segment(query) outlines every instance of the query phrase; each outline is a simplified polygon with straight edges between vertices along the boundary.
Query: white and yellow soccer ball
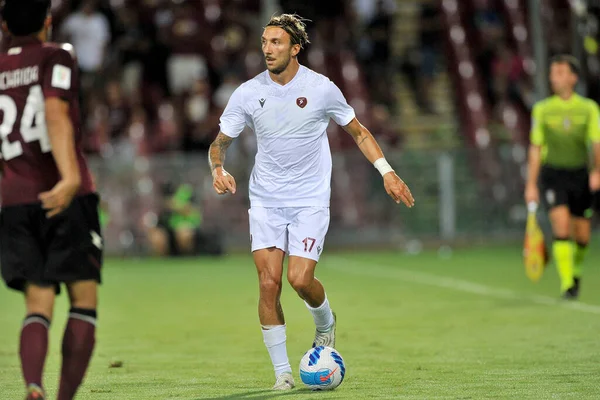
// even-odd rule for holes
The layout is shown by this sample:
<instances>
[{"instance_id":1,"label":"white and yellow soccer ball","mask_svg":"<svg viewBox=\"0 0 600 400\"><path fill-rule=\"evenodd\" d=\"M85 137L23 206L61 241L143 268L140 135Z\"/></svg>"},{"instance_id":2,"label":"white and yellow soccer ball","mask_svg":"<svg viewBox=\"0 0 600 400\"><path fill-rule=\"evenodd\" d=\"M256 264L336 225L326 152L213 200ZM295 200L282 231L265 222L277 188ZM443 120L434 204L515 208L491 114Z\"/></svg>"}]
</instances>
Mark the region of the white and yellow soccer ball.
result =
<instances>
[{"instance_id":1,"label":"white and yellow soccer ball","mask_svg":"<svg viewBox=\"0 0 600 400\"><path fill-rule=\"evenodd\" d=\"M330 347L322 346L318 346L307 351L302 358L300 364L300 376L303 383L313 390L330 390L334 389L340 385L344 379L346 371L344 360L337 350Z\"/></svg>"}]
</instances>

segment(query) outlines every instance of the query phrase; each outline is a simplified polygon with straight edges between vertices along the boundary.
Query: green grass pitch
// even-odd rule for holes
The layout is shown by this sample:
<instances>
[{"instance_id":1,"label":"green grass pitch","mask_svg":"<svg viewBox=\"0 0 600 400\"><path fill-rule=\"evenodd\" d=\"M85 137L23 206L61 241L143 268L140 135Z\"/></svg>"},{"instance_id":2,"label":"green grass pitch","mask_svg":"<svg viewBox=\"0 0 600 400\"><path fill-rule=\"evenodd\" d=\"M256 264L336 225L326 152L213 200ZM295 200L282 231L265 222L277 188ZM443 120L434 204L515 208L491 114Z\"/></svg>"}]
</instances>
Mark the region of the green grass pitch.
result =
<instances>
[{"instance_id":1,"label":"green grass pitch","mask_svg":"<svg viewBox=\"0 0 600 400\"><path fill-rule=\"evenodd\" d=\"M557 301L557 277L552 265L538 285L525 278L518 246L456 250L451 258L440 258L435 251L414 256L392 252L326 252L316 274L326 286L332 306L338 315L338 349L348 365L345 383L333 392L311 392L303 388L298 375L298 363L313 339L313 318L285 282L282 300L287 319L288 349L298 388L285 394L268 391L275 380L257 321L257 278L249 255L233 255L220 259L108 260L105 264L95 356L77 399L104 400L157 399L363 399L600 399L600 275L597 248L590 251L579 303ZM23 314L22 296L1 288L0 293L0 399L21 399L24 393L17 354L18 335ZM66 295L59 298L51 331L50 353L46 366L45 384L51 398L55 398L60 358L60 342L67 310ZM113 361L123 361L122 368L108 368Z\"/></svg>"}]
</instances>

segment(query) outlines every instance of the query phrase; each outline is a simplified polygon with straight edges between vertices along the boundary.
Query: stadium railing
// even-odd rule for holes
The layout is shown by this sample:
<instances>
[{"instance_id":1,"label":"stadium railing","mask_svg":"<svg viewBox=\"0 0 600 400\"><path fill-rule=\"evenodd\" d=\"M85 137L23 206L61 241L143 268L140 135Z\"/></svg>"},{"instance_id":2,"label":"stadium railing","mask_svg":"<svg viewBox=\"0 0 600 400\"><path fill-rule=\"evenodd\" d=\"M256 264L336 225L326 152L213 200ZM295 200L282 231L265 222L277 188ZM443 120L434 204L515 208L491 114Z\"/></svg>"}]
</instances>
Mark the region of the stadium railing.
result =
<instances>
[{"instance_id":1,"label":"stadium railing","mask_svg":"<svg viewBox=\"0 0 600 400\"><path fill-rule=\"evenodd\" d=\"M468 161L473 150L459 149L452 151L421 150L388 152L387 157L410 186L416 200L416 207L409 209L390 200L382 185L381 177L358 150L347 150L333 153L331 221L327 242L328 247L348 247L357 248L370 246L404 248L420 242L443 243L490 241L500 238L520 240L526 214L521 190L507 181L488 188L475 178L476 173ZM113 160L109 163L94 157L91 162L102 198L106 202L110 219L104 233L107 255L142 255L147 253L146 232L157 220L165 194L163 189L166 184L173 186L183 183L191 184L203 212L204 227L211 231L218 230L225 236L227 250L248 250L248 180L253 158L243 156L244 150L231 146L232 154L228 155L228 169L236 178L238 190L235 196L219 196L214 193L211 176L205 155L162 155L158 157ZM350 191L363 200L360 204L350 203L340 194L341 190ZM351 180L343 184L346 176L336 172L345 167ZM496 151L498 157L511 150L499 147Z\"/></svg>"}]
</instances>

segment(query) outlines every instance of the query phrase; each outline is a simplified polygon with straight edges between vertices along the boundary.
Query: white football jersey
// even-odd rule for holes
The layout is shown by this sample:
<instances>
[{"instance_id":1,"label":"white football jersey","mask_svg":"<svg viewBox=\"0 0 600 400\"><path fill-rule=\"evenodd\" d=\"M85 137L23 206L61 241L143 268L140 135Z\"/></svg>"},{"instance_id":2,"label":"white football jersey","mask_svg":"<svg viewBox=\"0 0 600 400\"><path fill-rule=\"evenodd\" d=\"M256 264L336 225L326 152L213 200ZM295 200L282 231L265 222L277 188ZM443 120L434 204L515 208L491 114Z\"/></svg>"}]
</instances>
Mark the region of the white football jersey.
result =
<instances>
[{"instance_id":1,"label":"white football jersey","mask_svg":"<svg viewBox=\"0 0 600 400\"><path fill-rule=\"evenodd\" d=\"M326 77L300 65L299 71L290 82L283 86L273 81L267 70L239 86L231 96L220 120L220 132L235 139L247 125L255 132L257 139L257 151L254 167L250 178L249 191L251 206L266 207L286 207L329 206L332 162L326 130L331 118L340 126L348 125L356 115L349 105L338 87Z\"/></svg>"}]
</instances>

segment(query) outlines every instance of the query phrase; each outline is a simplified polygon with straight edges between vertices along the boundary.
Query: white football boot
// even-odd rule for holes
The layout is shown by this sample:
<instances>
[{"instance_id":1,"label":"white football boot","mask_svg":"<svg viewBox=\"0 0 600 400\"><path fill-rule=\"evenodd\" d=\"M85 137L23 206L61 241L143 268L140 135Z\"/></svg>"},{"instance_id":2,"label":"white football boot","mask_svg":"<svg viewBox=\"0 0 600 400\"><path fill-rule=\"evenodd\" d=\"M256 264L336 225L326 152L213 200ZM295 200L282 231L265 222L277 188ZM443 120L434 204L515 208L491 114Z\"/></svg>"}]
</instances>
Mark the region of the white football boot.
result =
<instances>
[{"instance_id":1,"label":"white football boot","mask_svg":"<svg viewBox=\"0 0 600 400\"><path fill-rule=\"evenodd\" d=\"M274 385L272 389L275 390L281 390L279 391L289 390L293 389L295 386L294 380L292 375L291 372L284 372L278 376Z\"/></svg>"},{"instance_id":2,"label":"white football boot","mask_svg":"<svg viewBox=\"0 0 600 400\"><path fill-rule=\"evenodd\" d=\"M330 327L328 331L324 332L319 332L321 331L316 330L315 334L315 338L312 347L314 348L320 346L325 346L335 348L336 330L336 313L332 311L334 321L332 326Z\"/></svg>"}]
</instances>

